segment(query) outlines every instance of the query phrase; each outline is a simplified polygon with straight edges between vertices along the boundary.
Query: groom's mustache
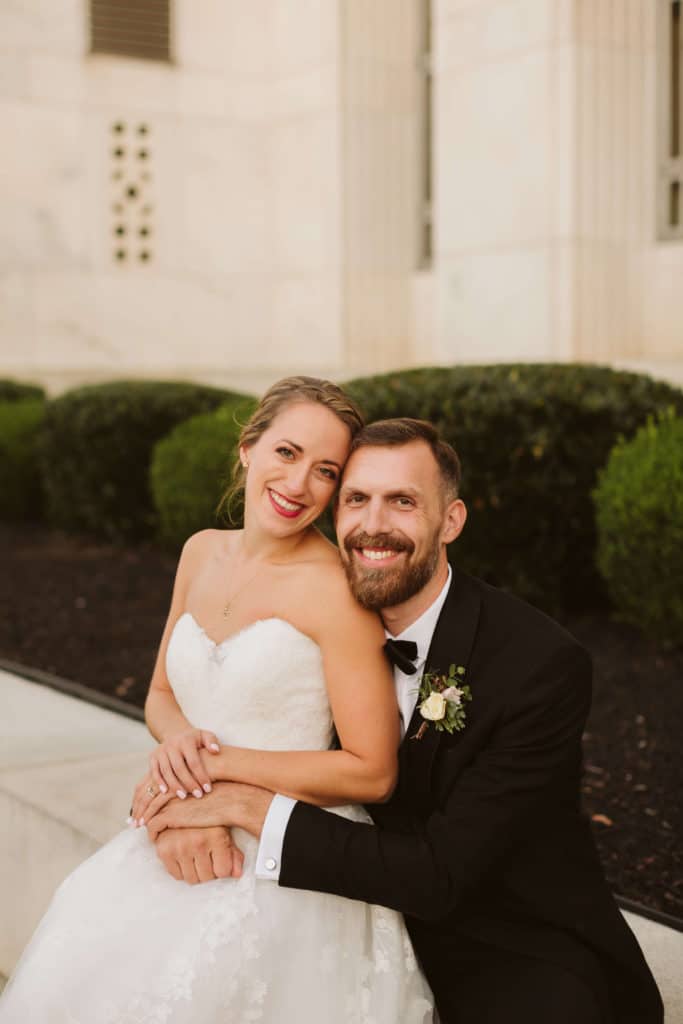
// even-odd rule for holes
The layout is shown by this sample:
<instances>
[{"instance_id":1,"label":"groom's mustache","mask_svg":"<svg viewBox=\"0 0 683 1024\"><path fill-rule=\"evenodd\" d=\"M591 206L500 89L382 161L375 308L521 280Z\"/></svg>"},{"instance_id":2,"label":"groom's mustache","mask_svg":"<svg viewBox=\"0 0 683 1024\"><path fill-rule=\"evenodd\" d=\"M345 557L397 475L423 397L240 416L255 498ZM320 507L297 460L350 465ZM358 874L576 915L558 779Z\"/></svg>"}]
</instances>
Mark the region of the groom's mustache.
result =
<instances>
[{"instance_id":1,"label":"groom's mustache","mask_svg":"<svg viewBox=\"0 0 683 1024\"><path fill-rule=\"evenodd\" d=\"M388 549L398 552L404 551L410 554L414 551L415 545L410 539L404 536L390 532L379 533L371 535L360 529L344 538L343 544L348 553L355 549L367 548Z\"/></svg>"}]
</instances>

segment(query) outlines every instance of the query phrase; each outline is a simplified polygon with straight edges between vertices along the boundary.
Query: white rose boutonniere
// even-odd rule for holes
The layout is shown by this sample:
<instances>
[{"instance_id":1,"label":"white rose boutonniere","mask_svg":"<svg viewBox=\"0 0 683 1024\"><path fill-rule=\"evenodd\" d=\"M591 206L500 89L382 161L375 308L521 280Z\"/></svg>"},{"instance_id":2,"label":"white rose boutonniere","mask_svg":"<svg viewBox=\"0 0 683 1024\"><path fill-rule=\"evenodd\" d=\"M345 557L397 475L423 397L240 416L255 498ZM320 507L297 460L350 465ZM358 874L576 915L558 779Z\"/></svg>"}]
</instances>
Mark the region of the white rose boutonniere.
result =
<instances>
[{"instance_id":1,"label":"white rose boutonniere","mask_svg":"<svg viewBox=\"0 0 683 1024\"><path fill-rule=\"evenodd\" d=\"M435 722L440 721L445 717L447 703L446 698L440 693L433 691L420 705L420 712L423 718Z\"/></svg>"},{"instance_id":2,"label":"white rose boutonniere","mask_svg":"<svg viewBox=\"0 0 683 1024\"><path fill-rule=\"evenodd\" d=\"M465 728L466 713L464 705L472 699L469 686L463 684L465 673L465 667L451 665L447 675L433 673L428 671L423 675L418 695L420 714L425 720L415 734L410 738L420 740L431 722L435 725L436 731L446 731L452 734Z\"/></svg>"}]
</instances>

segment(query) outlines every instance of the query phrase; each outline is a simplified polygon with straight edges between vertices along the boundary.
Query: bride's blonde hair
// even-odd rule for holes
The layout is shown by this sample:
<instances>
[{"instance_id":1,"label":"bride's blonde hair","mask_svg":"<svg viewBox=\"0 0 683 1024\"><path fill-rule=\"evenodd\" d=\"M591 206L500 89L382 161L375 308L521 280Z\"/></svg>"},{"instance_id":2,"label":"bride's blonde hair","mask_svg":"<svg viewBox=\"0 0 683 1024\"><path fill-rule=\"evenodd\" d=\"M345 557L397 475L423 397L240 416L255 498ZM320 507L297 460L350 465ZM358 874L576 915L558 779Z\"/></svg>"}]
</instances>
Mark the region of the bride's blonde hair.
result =
<instances>
[{"instance_id":1,"label":"bride's blonde hair","mask_svg":"<svg viewBox=\"0 0 683 1024\"><path fill-rule=\"evenodd\" d=\"M257 407L241 431L237 448L253 446L271 425L277 415L290 405L303 402L312 402L320 404L327 408L347 426L352 440L365 424L359 408L351 397L339 386L328 380L302 375L298 375L281 379L271 386L262 397ZM246 476L244 467L238 455L232 470L232 481L220 500L217 511L227 513L230 520L237 500L243 494Z\"/></svg>"}]
</instances>

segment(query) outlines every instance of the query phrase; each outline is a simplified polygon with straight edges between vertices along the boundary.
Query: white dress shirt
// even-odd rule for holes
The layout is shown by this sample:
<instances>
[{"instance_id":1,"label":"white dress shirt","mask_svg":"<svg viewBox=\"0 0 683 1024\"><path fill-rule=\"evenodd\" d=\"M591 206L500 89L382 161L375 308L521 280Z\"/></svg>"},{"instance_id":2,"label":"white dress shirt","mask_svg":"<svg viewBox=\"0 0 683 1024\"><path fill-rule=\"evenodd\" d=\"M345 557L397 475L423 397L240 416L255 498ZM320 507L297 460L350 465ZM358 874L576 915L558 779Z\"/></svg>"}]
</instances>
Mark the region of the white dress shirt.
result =
<instances>
[{"instance_id":1,"label":"white dress shirt","mask_svg":"<svg viewBox=\"0 0 683 1024\"><path fill-rule=\"evenodd\" d=\"M446 583L433 603L419 618L395 638L385 629L385 635L389 638L412 641L417 644L418 653L414 662L416 670L415 675L407 675L395 666L393 671L401 722L401 738L404 737L415 707L419 688L433 634L451 582L452 572L449 564ZM296 800L276 793L272 801L263 825L255 869L256 877L275 881L279 879L282 851L286 829Z\"/></svg>"}]
</instances>

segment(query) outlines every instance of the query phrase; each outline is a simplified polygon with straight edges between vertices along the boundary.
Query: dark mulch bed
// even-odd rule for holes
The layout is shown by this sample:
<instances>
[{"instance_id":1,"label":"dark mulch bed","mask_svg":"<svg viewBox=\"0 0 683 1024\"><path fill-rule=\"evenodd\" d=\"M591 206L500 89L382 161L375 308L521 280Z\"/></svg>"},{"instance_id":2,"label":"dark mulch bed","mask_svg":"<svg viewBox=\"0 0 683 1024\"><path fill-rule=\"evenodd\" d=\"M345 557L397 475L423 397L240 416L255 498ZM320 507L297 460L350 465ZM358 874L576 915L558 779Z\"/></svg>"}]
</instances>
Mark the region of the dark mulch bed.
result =
<instances>
[{"instance_id":1,"label":"dark mulch bed","mask_svg":"<svg viewBox=\"0 0 683 1024\"><path fill-rule=\"evenodd\" d=\"M594 702L585 737L584 799L607 875L615 891L645 906L683 918L683 859L680 805L681 774L679 749L683 728L683 651L665 652L628 627L610 622L605 615L583 616L564 623L593 654L595 665ZM73 680L137 705L142 705L170 598L176 560L151 545L118 548L85 538L67 537L38 528L0 526L0 657Z\"/></svg>"}]
</instances>

